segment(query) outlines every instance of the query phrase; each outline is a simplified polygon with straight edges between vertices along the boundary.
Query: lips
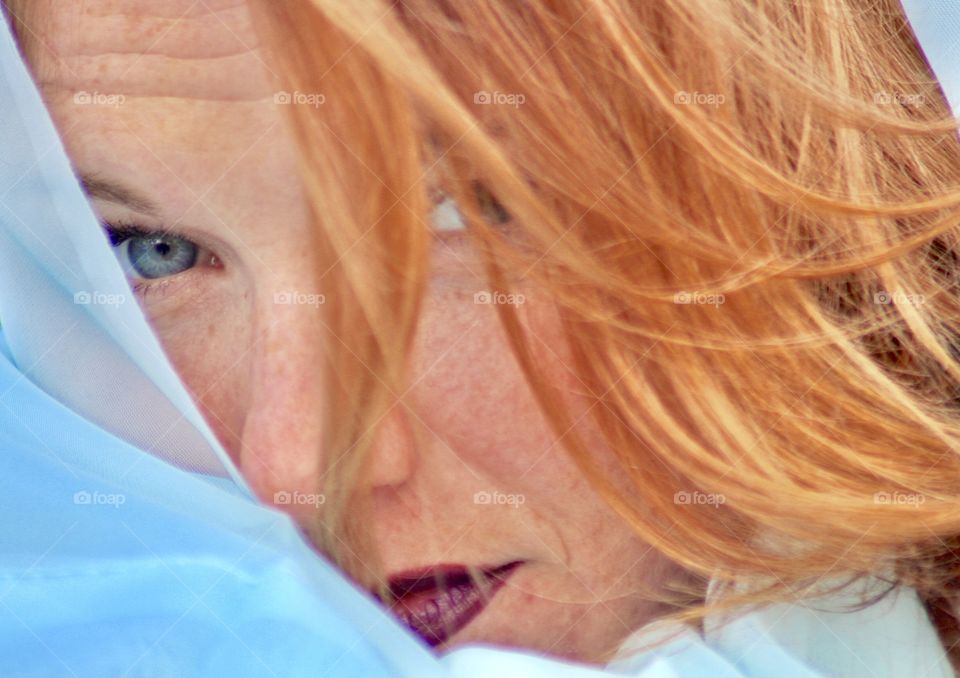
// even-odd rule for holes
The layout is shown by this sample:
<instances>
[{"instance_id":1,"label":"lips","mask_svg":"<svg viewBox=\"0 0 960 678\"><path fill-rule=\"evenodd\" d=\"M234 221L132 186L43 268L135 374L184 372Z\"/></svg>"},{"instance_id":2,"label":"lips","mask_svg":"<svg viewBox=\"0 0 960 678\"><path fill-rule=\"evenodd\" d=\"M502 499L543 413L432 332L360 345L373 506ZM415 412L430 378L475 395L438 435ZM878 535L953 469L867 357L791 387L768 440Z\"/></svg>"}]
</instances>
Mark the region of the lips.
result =
<instances>
[{"instance_id":1,"label":"lips","mask_svg":"<svg viewBox=\"0 0 960 678\"><path fill-rule=\"evenodd\" d=\"M480 570L476 578L471 577L469 570L463 566L445 566L429 568L406 574L391 577L389 581L391 600L387 603L392 612L412 630L432 646L440 645L470 623L487 605L522 561L515 561L497 567Z\"/></svg>"}]
</instances>

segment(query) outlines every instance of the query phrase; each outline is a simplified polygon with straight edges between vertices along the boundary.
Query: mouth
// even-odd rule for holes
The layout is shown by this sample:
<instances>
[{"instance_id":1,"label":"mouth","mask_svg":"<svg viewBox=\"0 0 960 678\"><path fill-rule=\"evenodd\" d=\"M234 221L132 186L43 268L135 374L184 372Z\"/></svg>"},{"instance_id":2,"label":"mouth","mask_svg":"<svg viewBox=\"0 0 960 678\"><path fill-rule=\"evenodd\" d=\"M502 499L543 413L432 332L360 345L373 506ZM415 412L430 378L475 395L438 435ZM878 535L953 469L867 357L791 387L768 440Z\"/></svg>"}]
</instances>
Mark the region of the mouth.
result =
<instances>
[{"instance_id":1,"label":"mouth","mask_svg":"<svg viewBox=\"0 0 960 678\"><path fill-rule=\"evenodd\" d=\"M501 566L474 571L473 577L466 566L439 566L403 573L389 578L390 599L387 604L391 611L407 626L432 647L442 644L466 626L483 611L495 595L522 561L514 561Z\"/></svg>"}]
</instances>

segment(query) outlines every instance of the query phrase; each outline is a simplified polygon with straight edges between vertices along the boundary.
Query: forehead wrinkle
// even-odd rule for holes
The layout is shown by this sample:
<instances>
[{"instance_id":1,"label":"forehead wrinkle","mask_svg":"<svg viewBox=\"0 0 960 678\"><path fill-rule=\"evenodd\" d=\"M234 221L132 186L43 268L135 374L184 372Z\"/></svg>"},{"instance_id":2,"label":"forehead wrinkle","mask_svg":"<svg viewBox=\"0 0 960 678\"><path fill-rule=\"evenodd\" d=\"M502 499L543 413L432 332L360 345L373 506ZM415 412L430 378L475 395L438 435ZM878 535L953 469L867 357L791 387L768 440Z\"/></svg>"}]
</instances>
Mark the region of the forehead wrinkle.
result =
<instances>
[{"instance_id":1,"label":"forehead wrinkle","mask_svg":"<svg viewBox=\"0 0 960 678\"><path fill-rule=\"evenodd\" d=\"M159 16L144 9L157 6L153 0L114 2L95 0L74 11L34 17L34 25L44 27L38 36L47 49L34 50L34 70L40 84L46 88L142 96L179 97L230 101L266 98L272 91L269 84L271 74L263 55L245 3L233 0L218 9L174 17ZM142 8L133 14L131 6Z\"/></svg>"},{"instance_id":2,"label":"forehead wrinkle","mask_svg":"<svg viewBox=\"0 0 960 678\"><path fill-rule=\"evenodd\" d=\"M247 5L247 0L86 0L83 5L92 14L114 13L147 14L160 17L192 17Z\"/></svg>"},{"instance_id":3,"label":"forehead wrinkle","mask_svg":"<svg viewBox=\"0 0 960 678\"><path fill-rule=\"evenodd\" d=\"M179 58L228 56L256 49L259 43L245 2L217 11L210 11L200 15L159 16L142 12L84 13L79 17L78 38L73 53L78 56L111 53L157 54Z\"/></svg>"},{"instance_id":4,"label":"forehead wrinkle","mask_svg":"<svg viewBox=\"0 0 960 678\"><path fill-rule=\"evenodd\" d=\"M251 24L246 0L6 0L26 42L32 36L43 38L45 43L55 35L58 53L80 53L78 46L86 39L97 45L105 46L101 51L110 51L112 43L130 43L130 49L117 51L148 51L158 37L173 25L192 26L197 39L191 41L196 49L209 49L225 39L253 49L257 43L256 34Z\"/></svg>"},{"instance_id":5,"label":"forehead wrinkle","mask_svg":"<svg viewBox=\"0 0 960 678\"><path fill-rule=\"evenodd\" d=\"M136 98L188 99L225 102L268 101L276 88L271 86L269 75L261 60L248 53L236 57L196 60L185 60L153 55L132 59L115 55L77 58L67 63L72 70L54 66L42 69L38 75L38 82L48 96L53 89L69 94L83 91L125 95L125 106L132 104Z\"/></svg>"}]
</instances>

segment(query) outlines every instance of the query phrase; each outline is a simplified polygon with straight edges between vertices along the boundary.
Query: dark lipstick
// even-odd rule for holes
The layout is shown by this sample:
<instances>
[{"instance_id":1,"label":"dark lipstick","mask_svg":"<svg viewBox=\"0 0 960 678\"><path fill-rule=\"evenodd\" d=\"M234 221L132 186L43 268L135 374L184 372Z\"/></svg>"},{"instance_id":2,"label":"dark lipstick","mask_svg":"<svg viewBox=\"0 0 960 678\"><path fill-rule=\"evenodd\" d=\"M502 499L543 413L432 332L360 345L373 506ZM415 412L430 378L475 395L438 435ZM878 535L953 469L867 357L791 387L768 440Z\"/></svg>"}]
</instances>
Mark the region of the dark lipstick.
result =
<instances>
[{"instance_id":1,"label":"dark lipstick","mask_svg":"<svg viewBox=\"0 0 960 678\"><path fill-rule=\"evenodd\" d=\"M438 566L399 574L390 578L389 585L391 600L387 603L392 612L412 630L432 646L440 645L471 622L486 606L516 568L523 561L515 561L497 567L475 570L477 577L472 577L467 567L456 565Z\"/></svg>"}]
</instances>

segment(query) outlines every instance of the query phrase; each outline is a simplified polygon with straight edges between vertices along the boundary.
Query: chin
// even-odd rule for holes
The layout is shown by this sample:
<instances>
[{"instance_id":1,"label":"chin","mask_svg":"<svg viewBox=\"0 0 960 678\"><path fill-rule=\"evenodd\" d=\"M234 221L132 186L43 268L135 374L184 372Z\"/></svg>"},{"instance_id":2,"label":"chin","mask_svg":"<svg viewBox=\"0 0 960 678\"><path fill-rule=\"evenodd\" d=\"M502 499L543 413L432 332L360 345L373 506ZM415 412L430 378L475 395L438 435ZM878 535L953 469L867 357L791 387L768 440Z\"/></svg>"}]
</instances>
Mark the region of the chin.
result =
<instances>
[{"instance_id":1,"label":"chin","mask_svg":"<svg viewBox=\"0 0 960 678\"><path fill-rule=\"evenodd\" d=\"M537 653L572 662L599 665L605 664L630 632L624 630L614 638L595 627L596 619L584 619L586 605L560 603L536 596L518 588L506 585L487 609L470 624L444 642L435 646L435 650L442 653L469 645L487 645ZM616 626L622 629L622 622L615 621Z\"/></svg>"}]
</instances>

